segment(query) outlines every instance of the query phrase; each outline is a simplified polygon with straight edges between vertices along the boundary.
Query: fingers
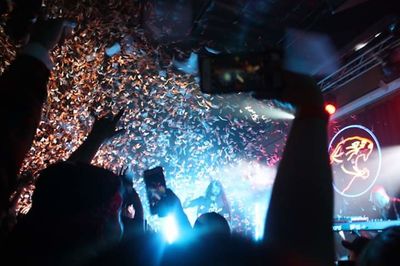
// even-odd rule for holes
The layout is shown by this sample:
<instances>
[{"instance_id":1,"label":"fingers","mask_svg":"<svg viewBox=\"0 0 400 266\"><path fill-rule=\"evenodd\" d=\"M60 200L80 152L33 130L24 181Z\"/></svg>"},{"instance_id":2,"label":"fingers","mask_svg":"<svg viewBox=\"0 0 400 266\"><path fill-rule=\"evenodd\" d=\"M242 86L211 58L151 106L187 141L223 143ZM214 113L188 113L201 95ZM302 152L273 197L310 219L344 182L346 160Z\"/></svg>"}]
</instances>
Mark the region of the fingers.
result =
<instances>
[{"instance_id":1,"label":"fingers","mask_svg":"<svg viewBox=\"0 0 400 266\"><path fill-rule=\"evenodd\" d=\"M115 116L111 113L113 112L109 112L101 116L96 116L95 114L91 114L95 119L96 120L109 120L114 123L117 124L117 123L123 115L125 110L126 109L121 109Z\"/></svg>"},{"instance_id":2,"label":"fingers","mask_svg":"<svg viewBox=\"0 0 400 266\"><path fill-rule=\"evenodd\" d=\"M120 119L124 113L125 109L121 109L113 119L113 122L116 124Z\"/></svg>"},{"instance_id":3,"label":"fingers","mask_svg":"<svg viewBox=\"0 0 400 266\"><path fill-rule=\"evenodd\" d=\"M118 175L120 176L124 176L128 168L128 166L124 166L119 170Z\"/></svg>"},{"instance_id":4,"label":"fingers","mask_svg":"<svg viewBox=\"0 0 400 266\"><path fill-rule=\"evenodd\" d=\"M128 166L126 166L122 168L121 171L121 175L126 175L126 174L128 170Z\"/></svg>"},{"instance_id":5,"label":"fingers","mask_svg":"<svg viewBox=\"0 0 400 266\"><path fill-rule=\"evenodd\" d=\"M119 136L125 133L126 131L124 128L116 130L117 125L124 112L124 110L120 110L114 117L111 112L101 117L100 118L95 116L95 119L92 130L92 134L96 136L100 139L104 140Z\"/></svg>"},{"instance_id":6,"label":"fingers","mask_svg":"<svg viewBox=\"0 0 400 266\"><path fill-rule=\"evenodd\" d=\"M116 127L116 125L119 121L123 114L125 110L123 109L121 109L111 120L112 123L114 128ZM114 134L113 132L113 137L116 137L121 135L125 133L127 131L124 129L118 129L120 130L115 130Z\"/></svg>"}]
</instances>

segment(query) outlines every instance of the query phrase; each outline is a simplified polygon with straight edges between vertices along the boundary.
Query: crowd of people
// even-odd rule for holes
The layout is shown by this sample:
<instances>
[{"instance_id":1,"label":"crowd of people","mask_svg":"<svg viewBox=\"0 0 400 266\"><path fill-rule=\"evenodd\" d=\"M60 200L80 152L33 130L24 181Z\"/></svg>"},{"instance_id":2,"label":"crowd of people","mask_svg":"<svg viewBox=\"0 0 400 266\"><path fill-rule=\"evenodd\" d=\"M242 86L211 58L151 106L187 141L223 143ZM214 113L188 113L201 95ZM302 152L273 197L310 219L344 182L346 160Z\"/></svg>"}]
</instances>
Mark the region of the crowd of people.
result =
<instances>
[{"instance_id":1,"label":"crowd of people","mask_svg":"<svg viewBox=\"0 0 400 266\"><path fill-rule=\"evenodd\" d=\"M47 98L47 86L53 66L48 53L60 42L64 33L71 25L63 20L47 20L36 23L28 42L0 78L1 100L0 108L4 122L1 132L0 165L0 213L2 265L233 265L333 265L335 260L332 224L333 202L332 176L327 149L327 126L329 118L324 109L322 94L312 78L289 72L282 72L285 83L279 100L291 103L297 110L275 180L267 216L263 241L257 243L232 233L229 224L229 208L221 184L212 181L204 196L182 204L178 196L171 190L167 188L165 199L169 214L174 216L177 223L180 237L174 244L167 244L160 235L147 227L143 212L143 201L133 187L131 181L123 172L118 174L91 164L93 158L104 141L124 133L123 129L116 130L117 123L124 115L124 111L97 118L90 133L80 147L76 149L68 159L51 164L38 175L32 200L32 209L15 223L9 222L10 198L17 187L19 170L30 148L40 120L43 105ZM357 258L359 265L395 265L400 245L399 228L390 228L371 241ZM199 204L199 216L192 227L183 208ZM310 227L309 221L313 221L313 230L303 230ZM308 219L298 219L306 214ZM314 202L311 208L308 202Z\"/></svg>"}]
</instances>

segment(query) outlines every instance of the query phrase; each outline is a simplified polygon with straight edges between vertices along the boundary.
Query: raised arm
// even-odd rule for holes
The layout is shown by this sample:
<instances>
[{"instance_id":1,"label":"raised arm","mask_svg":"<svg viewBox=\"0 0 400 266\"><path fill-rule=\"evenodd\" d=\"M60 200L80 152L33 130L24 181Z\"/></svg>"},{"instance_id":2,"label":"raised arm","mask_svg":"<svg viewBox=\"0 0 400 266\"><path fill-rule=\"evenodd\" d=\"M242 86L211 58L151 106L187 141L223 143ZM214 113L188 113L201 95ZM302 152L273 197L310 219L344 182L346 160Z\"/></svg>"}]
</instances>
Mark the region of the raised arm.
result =
<instances>
[{"instance_id":1,"label":"raised arm","mask_svg":"<svg viewBox=\"0 0 400 266\"><path fill-rule=\"evenodd\" d=\"M53 21L42 22L37 24L31 36L29 44L23 49L16 59L0 78L0 91L1 95L0 104L0 110L3 121L0 137L0 218L7 208L9 195L15 189L16 179L19 169L26 154L30 149L38 125L41 118L41 112L43 104L47 96L47 86L52 66L49 53L59 41L66 25L64 21L59 20Z\"/></svg>"},{"instance_id":2,"label":"raised arm","mask_svg":"<svg viewBox=\"0 0 400 266\"><path fill-rule=\"evenodd\" d=\"M287 87L284 91L283 99L297 106L297 113L293 123L282 159L280 163L274 186L266 223L265 236L267 243L276 247L280 250L299 258L309 265L332 265L334 261L333 233L331 225L332 221L333 205L332 175L329 160L327 142L327 128L328 118L323 108L323 101L321 93L315 82L311 78L286 72L285 77Z\"/></svg>"},{"instance_id":3,"label":"raised arm","mask_svg":"<svg viewBox=\"0 0 400 266\"><path fill-rule=\"evenodd\" d=\"M197 198L192 200L186 200L183 204L183 208L190 208L204 204L204 196L201 196Z\"/></svg>"}]
</instances>

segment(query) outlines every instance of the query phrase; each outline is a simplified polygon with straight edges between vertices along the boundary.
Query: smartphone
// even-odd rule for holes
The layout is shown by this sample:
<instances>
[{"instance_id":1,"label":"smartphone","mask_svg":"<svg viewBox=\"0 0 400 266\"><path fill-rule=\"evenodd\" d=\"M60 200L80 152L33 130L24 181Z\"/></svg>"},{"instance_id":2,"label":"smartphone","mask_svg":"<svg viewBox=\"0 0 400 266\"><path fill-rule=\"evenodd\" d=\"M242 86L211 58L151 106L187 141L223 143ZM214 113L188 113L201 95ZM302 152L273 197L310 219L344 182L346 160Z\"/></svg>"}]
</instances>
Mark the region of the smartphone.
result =
<instances>
[{"instance_id":1,"label":"smartphone","mask_svg":"<svg viewBox=\"0 0 400 266\"><path fill-rule=\"evenodd\" d=\"M282 61L282 57L279 51L272 51L264 53L248 53L207 55L199 57L200 84L202 92L210 94L239 93L237 92L255 92L262 95L266 98L277 98L283 85L282 82L280 65Z\"/></svg>"},{"instance_id":2,"label":"smartphone","mask_svg":"<svg viewBox=\"0 0 400 266\"><path fill-rule=\"evenodd\" d=\"M159 214L159 202L165 197L166 193L166 185L163 168L159 166L152 169L146 170L143 173L147 196L149 201L150 211L151 215Z\"/></svg>"}]
</instances>

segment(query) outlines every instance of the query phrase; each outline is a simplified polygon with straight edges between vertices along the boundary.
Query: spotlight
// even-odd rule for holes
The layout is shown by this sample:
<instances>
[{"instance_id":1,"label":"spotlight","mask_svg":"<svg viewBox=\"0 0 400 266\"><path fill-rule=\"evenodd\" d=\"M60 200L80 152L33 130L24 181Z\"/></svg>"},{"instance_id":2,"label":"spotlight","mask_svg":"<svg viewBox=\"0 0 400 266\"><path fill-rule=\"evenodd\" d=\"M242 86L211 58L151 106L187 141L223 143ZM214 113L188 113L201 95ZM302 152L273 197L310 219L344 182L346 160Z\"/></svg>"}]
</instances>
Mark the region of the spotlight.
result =
<instances>
[{"instance_id":1,"label":"spotlight","mask_svg":"<svg viewBox=\"0 0 400 266\"><path fill-rule=\"evenodd\" d=\"M365 47L368 43L369 42L365 42L361 43L357 43L359 44L355 45L354 50L357 51L358 51Z\"/></svg>"},{"instance_id":2,"label":"spotlight","mask_svg":"<svg viewBox=\"0 0 400 266\"><path fill-rule=\"evenodd\" d=\"M336 103L336 98L335 96L331 94L326 94L324 98L325 98L325 104L324 108L326 112L330 115L333 115L336 111L337 110Z\"/></svg>"},{"instance_id":3,"label":"spotlight","mask_svg":"<svg viewBox=\"0 0 400 266\"><path fill-rule=\"evenodd\" d=\"M260 203L256 203L254 209L255 230L254 239L257 241L259 241L263 239L264 228L265 214L264 216L265 210L262 210L261 204Z\"/></svg>"}]
</instances>

